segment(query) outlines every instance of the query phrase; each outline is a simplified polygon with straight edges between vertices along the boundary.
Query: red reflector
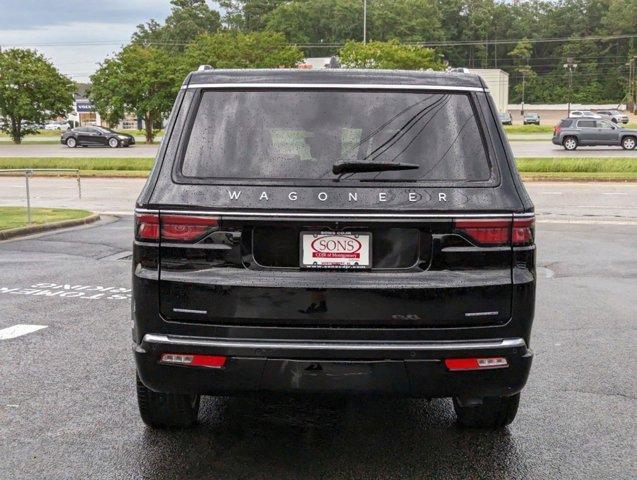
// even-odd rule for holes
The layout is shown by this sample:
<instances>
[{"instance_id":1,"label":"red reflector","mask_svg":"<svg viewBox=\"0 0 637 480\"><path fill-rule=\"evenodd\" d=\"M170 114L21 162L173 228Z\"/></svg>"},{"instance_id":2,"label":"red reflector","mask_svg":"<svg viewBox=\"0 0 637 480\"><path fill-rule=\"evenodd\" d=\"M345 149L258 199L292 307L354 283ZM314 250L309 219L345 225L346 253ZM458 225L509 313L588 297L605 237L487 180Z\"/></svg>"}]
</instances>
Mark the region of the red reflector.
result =
<instances>
[{"instance_id":1,"label":"red reflector","mask_svg":"<svg viewBox=\"0 0 637 480\"><path fill-rule=\"evenodd\" d=\"M151 240L155 241L159 240L159 214L145 214L135 214L136 234L137 239L142 240Z\"/></svg>"},{"instance_id":2,"label":"red reflector","mask_svg":"<svg viewBox=\"0 0 637 480\"><path fill-rule=\"evenodd\" d=\"M223 356L204 355L192 354L164 353L166 354L162 354L160 362L167 364L191 366L196 366L212 368L220 368L225 365L227 357Z\"/></svg>"},{"instance_id":3,"label":"red reflector","mask_svg":"<svg viewBox=\"0 0 637 480\"><path fill-rule=\"evenodd\" d=\"M444 360L445 366L451 371L476 370L503 368L508 367L508 361L503 357L490 357L486 358L450 358Z\"/></svg>"},{"instance_id":4,"label":"red reflector","mask_svg":"<svg viewBox=\"0 0 637 480\"><path fill-rule=\"evenodd\" d=\"M219 226L219 217L210 217L183 215L161 215L161 236L162 240L177 241L193 241L199 238L212 228Z\"/></svg>"}]
</instances>

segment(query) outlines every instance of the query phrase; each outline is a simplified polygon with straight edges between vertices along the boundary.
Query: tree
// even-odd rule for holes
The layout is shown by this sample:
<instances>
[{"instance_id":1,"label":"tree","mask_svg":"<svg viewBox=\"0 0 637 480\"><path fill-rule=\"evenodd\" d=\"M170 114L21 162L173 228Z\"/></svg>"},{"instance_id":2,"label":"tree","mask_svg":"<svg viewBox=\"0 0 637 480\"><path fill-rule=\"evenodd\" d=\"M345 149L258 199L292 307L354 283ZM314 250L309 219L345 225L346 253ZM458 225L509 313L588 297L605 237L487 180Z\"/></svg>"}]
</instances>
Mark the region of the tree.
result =
<instances>
[{"instance_id":1,"label":"tree","mask_svg":"<svg viewBox=\"0 0 637 480\"><path fill-rule=\"evenodd\" d=\"M146 142L152 142L155 134L153 129L170 111L183 78L183 73L178 63L170 53L160 48L142 46L133 44L126 47L113 58L106 60L91 78L92 85L89 91L89 96L99 113L111 123L117 122L129 111L144 119Z\"/></svg>"},{"instance_id":2,"label":"tree","mask_svg":"<svg viewBox=\"0 0 637 480\"><path fill-rule=\"evenodd\" d=\"M244 31L263 31L266 27L267 19L267 15L281 4L280 0L219 0L218 3L225 10L224 23L232 29Z\"/></svg>"},{"instance_id":3,"label":"tree","mask_svg":"<svg viewBox=\"0 0 637 480\"><path fill-rule=\"evenodd\" d=\"M187 49L184 56L189 70L195 69L199 64L208 64L216 68L266 68L293 67L303 59L303 53L296 47L288 44L282 34L266 32L245 33L237 32L223 32L214 34L199 36Z\"/></svg>"},{"instance_id":4,"label":"tree","mask_svg":"<svg viewBox=\"0 0 637 480\"><path fill-rule=\"evenodd\" d=\"M172 52L181 52L199 35L218 31L221 27L221 21L219 13L208 6L205 0L171 0L172 8L171 13L166 19L163 26L154 19L144 24L138 25L137 29L132 38L132 43L144 45L155 45Z\"/></svg>"},{"instance_id":5,"label":"tree","mask_svg":"<svg viewBox=\"0 0 637 480\"><path fill-rule=\"evenodd\" d=\"M48 119L67 114L72 108L74 91L75 87L72 81L59 73L57 69L43 56L35 51L22 49L9 49L0 52L0 117L3 121L0 128L11 136L14 143L19 144L26 134L37 133L38 129L35 124L41 123Z\"/></svg>"},{"instance_id":6,"label":"tree","mask_svg":"<svg viewBox=\"0 0 637 480\"><path fill-rule=\"evenodd\" d=\"M524 108L526 93L526 83L533 78L535 74L529 63L532 53L532 44L525 38L516 44L515 48L508 53L508 56L513 58L515 65L515 70L522 79L521 82L516 82L516 83L513 89L516 94L521 100L522 105L521 114L524 115Z\"/></svg>"},{"instance_id":7,"label":"tree","mask_svg":"<svg viewBox=\"0 0 637 480\"><path fill-rule=\"evenodd\" d=\"M440 70L444 68L443 62L433 49L410 45L402 44L395 40L387 42L370 42L366 44L351 41L346 43L339 53L342 65L346 67L357 68L398 69L421 70L427 69Z\"/></svg>"}]
</instances>

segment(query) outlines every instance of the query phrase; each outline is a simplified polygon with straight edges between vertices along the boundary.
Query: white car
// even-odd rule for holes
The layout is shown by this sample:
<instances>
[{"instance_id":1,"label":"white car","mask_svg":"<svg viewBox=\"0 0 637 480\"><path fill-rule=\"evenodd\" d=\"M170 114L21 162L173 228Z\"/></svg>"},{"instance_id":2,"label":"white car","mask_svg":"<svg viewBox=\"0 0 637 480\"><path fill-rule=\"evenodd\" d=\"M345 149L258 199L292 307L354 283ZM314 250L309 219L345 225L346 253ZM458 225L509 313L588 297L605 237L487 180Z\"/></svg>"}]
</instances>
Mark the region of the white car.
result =
<instances>
[{"instance_id":1,"label":"white car","mask_svg":"<svg viewBox=\"0 0 637 480\"><path fill-rule=\"evenodd\" d=\"M65 130L69 128L69 124L66 122L53 122L46 124L44 127L45 130Z\"/></svg>"},{"instance_id":2,"label":"white car","mask_svg":"<svg viewBox=\"0 0 637 480\"><path fill-rule=\"evenodd\" d=\"M573 110L572 112L571 110L569 117L572 118L584 118L582 117L599 119L603 118L601 116L596 114L591 111L585 110Z\"/></svg>"}]
</instances>

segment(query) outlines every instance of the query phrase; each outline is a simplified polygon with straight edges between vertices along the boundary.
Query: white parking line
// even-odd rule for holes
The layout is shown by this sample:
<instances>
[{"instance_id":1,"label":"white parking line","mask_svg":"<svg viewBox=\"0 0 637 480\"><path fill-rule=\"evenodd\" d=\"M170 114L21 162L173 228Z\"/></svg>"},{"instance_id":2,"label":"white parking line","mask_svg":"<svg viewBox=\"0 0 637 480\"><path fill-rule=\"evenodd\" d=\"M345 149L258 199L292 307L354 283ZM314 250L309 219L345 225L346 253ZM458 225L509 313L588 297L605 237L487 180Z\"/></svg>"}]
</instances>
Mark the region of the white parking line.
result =
<instances>
[{"instance_id":1,"label":"white parking line","mask_svg":"<svg viewBox=\"0 0 637 480\"><path fill-rule=\"evenodd\" d=\"M0 329L0 340L4 340L11 339L25 335L48 327L43 325L37 325L19 324L8 328Z\"/></svg>"}]
</instances>

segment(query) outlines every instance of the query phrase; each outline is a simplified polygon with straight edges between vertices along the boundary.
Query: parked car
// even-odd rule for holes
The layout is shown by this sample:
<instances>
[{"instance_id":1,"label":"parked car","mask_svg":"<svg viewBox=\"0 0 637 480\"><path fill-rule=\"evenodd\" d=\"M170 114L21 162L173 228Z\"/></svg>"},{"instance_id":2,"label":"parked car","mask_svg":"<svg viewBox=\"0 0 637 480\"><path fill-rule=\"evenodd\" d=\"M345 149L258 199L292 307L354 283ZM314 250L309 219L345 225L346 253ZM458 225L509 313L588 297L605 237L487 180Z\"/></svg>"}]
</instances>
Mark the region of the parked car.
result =
<instances>
[{"instance_id":1,"label":"parked car","mask_svg":"<svg viewBox=\"0 0 637 480\"><path fill-rule=\"evenodd\" d=\"M499 119L502 125L512 125L512 117L510 113L506 112L502 112L498 114Z\"/></svg>"},{"instance_id":2,"label":"parked car","mask_svg":"<svg viewBox=\"0 0 637 480\"><path fill-rule=\"evenodd\" d=\"M629 119L627 115L617 110L602 110L595 112L599 115L604 119L609 120L617 124L621 123L626 124L628 123Z\"/></svg>"},{"instance_id":3,"label":"parked car","mask_svg":"<svg viewBox=\"0 0 637 480\"><path fill-rule=\"evenodd\" d=\"M136 203L133 263L133 335L139 409L144 422L153 427L188 426L197 420L200 395L234 395L260 392L374 394L420 397L452 397L460 424L477 427L502 427L513 420L531 365L530 335L535 299L534 211L497 120L494 102L480 78L472 74L362 70L205 70L189 73L180 91L155 165Z\"/></svg>"},{"instance_id":4,"label":"parked car","mask_svg":"<svg viewBox=\"0 0 637 480\"><path fill-rule=\"evenodd\" d=\"M523 119L523 124L526 125L534 124L536 125L540 125L540 115L536 113L525 113Z\"/></svg>"},{"instance_id":5,"label":"parked car","mask_svg":"<svg viewBox=\"0 0 637 480\"><path fill-rule=\"evenodd\" d=\"M49 122L51 123L47 123L44 127L44 130L54 131L57 130L65 130L69 129L69 124L66 122Z\"/></svg>"},{"instance_id":6,"label":"parked car","mask_svg":"<svg viewBox=\"0 0 637 480\"><path fill-rule=\"evenodd\" d=\"M135 144L135 140L132 135L119 133L103 127L78 127L65 131L61 137L61 143L71 148L79 146L108 146L113 148L120 147L128 147Z\"/></svg>"},{"instance_id":7,"label":"parked car","mask_svg":"<svg viewBox=\"0 0 637 480\"><path fill-rule=\"evenodd\" d=\"M561 145L567 150L574 150L579 146L599 146L604 145L621 146L623 149L630 150L634 149L637 142L637 130L633 129L626 129L606 120L599 120L591 118L573 119L562 119L559 124L554 129L554 134L551 142L556 145Z\"/></svg>"},{"instance_id":8,"label":"parked car","mask_svg":"<svg viewBox=\"0 0 637 480\"><path fill-rule=\"evenodd\" d=\"M570 112L569 118L585 118L583 117L599 119L603 118L601 116L596 114L589 110L574 110Z\"/></svg>"}]
</instances>

